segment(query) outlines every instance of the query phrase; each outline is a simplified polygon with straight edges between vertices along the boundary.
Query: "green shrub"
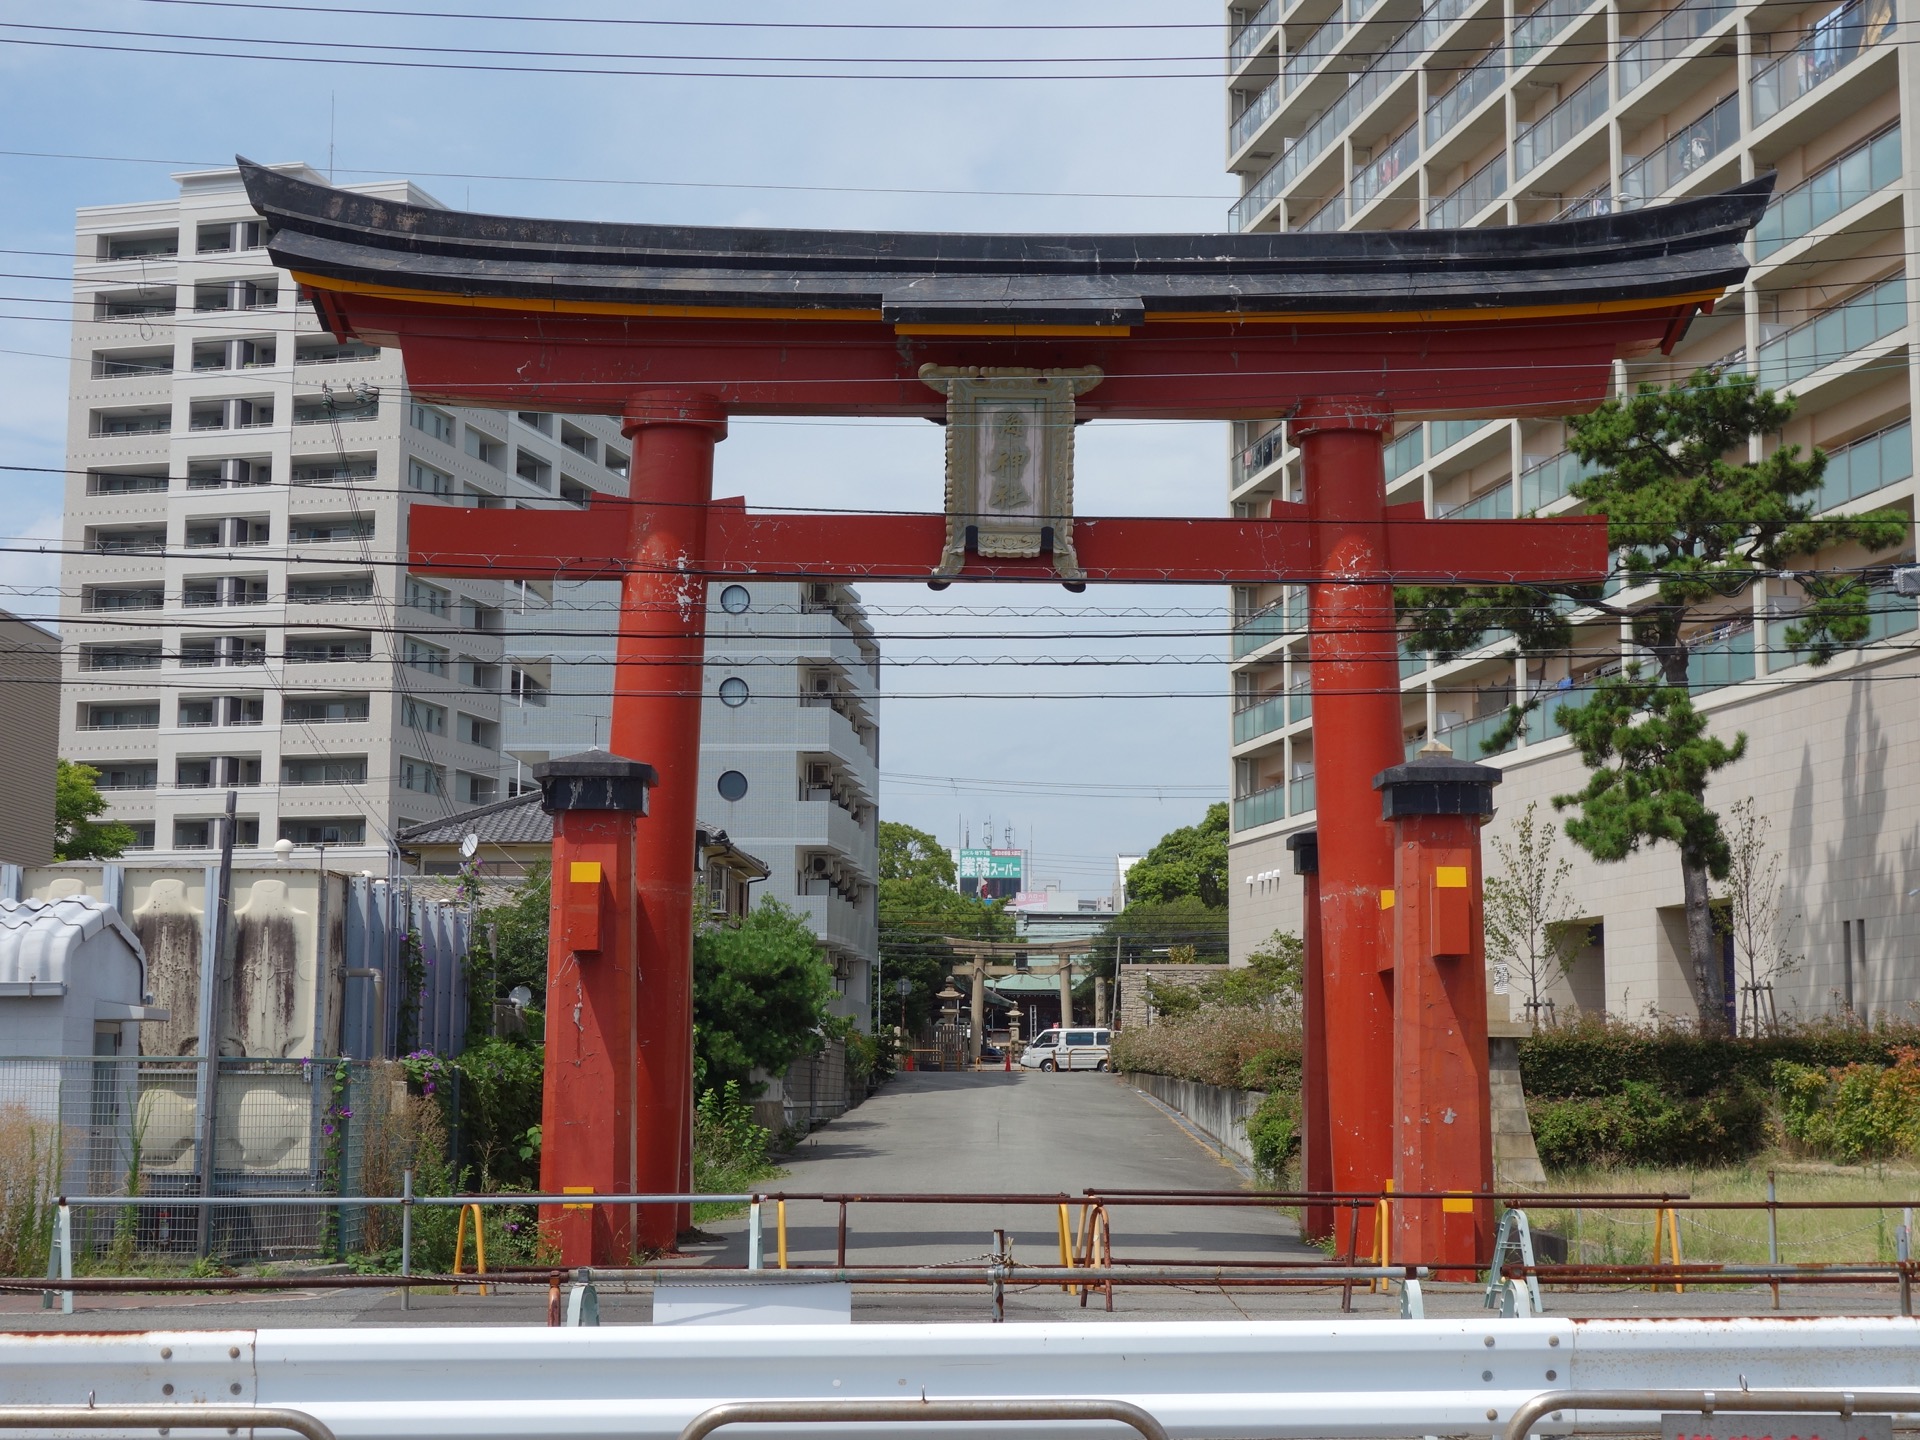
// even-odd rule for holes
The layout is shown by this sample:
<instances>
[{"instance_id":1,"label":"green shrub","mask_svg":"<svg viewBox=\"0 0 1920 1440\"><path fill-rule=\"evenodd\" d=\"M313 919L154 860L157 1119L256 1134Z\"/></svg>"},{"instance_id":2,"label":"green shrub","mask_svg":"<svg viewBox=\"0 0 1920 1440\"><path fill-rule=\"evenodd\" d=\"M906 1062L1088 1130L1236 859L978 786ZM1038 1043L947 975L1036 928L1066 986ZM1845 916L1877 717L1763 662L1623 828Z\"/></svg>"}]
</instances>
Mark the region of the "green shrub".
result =
<instances>
[{"instance_id":1,"label":"green shrub","mask_svg":"<svg viewBox=\"0 0 1920 1440\"><path fill-rule=\"evenodd\" d=\"M1627 1081L1617 1094L1566 1098L1530 1097L1527 1107L1541 1161L1552 1170L1607 1163L1696 1166L1735 1162L1758 1151L1766 1140L1766 1108L1760 1091L1747 1084L1733 1084L1702 1097L1672 1097L1646 1081Z\"/></svg>"},{"instance_id":2,"label":"green shrub","mask_svg":"<svg viewBox=\"0 0 1920 1440\"><path fill-rule=\"evenodd\" d=\"M755 1122L752 1105L745 1100L738 1082L730 1081L720 1090L706 1090L697 1101L693 1137L693 1176L695 1192L706 1194L740 1193L755 1183L782 1173L769 1157L770 1131ZM696 1223L738 1212L739 1205L694 1205L693 1218Z\"/></svg>"},{"instance_id":3,"label":"green shrub","mask_svg":"<svg viewBox=\"0 0 1920 1440\"><path fill-rule=\"evenodd\" d=\"M1300 1095L1298 1089L1290 1088L1272 1090L1245 1122L1245 1132L1256 1168L1263 1180L1279 1180L1298 1151L1300 1143Z\"/></svg>"},{"instance_id":4,"label":"green shrub","mask_svg":"<svg viewBox=\"0 0 1920 1440\"><path fill-rule=\"evenodd\" d=\"M1828 1158L1849 1162L1920 1154L1920 1051L1904 1046L1895 1048L1892 1065L1857 1063L1823 1069L1788 1061L1776 1062L1772 1078L1780 1098L1783 1126L1789 1138Z\"/></svg>"},{"instance_id":5,"label":"green shrub","mask_svg":"<svg viewBox=\"0 0 1920 1440\"><path fill-rule=\"evenodd\" d=\"M1229 1088L1298 1089L1302 1037L1296 1017L1249 1010L1207 1010L1191 1018L1132 1027L1115 1034L1111 1054L1112 1068L1124 1072L1159 1074Z\"/></svg>"}]
</instances>

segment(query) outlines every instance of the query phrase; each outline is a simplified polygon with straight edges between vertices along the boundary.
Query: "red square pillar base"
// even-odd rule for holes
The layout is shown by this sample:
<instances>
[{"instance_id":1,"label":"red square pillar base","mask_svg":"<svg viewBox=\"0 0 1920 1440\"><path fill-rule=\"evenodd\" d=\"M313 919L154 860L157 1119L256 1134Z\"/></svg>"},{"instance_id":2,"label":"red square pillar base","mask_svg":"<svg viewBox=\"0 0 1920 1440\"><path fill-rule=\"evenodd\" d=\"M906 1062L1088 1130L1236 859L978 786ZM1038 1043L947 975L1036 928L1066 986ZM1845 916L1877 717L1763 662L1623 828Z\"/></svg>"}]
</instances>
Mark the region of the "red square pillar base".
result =
<instances>
[{"instance_id":1,"label":"red square pillar base","mask_svg":"<svg viewBox=\"0 0 1920 1440\"><path fill-rule=\"evenodd\" d=\"M1457 1279L1483 1265L1491 1255L1493 1169L1480 835L1501 772L1436 751L1382 772L1374 781L1394 837L1395 882L1386 913L1394 943L1394 1186L1402 1197L1394 1200L1394 1262L1431 1265Z\"/></svg>"}]
</instances>

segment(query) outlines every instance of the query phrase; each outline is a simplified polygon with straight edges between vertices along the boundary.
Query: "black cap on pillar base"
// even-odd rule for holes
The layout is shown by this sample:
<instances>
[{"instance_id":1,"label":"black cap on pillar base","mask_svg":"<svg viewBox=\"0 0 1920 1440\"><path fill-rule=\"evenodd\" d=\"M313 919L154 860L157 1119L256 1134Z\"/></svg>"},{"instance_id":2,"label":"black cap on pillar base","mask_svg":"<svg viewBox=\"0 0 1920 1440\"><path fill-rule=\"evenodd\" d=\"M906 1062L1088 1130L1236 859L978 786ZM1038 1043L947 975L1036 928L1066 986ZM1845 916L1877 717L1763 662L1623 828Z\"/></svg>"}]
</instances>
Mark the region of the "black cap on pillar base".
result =
<instances>
[{"instance_id":1,"label":"black cap on pillar base","mask_svg":"<svg viewBox=\"0 0 1920 1440\"><path fill-rule=\"evenodd\" d=\"M531 771L542 788L542 809L550 815L570 811L609 811L647 814L648 791L658 783L657 773L651 765L596 749L556 758L534 764Z\"/></svg>"},{"instance_id":2,"label":"black cap on pillar base","mask_svg":"<svg viewBox=\"0 0 1920 1440\"><path fill-rule=\"evenodd\" d=\"M1285 847L1293 854L1293 868L1296 875L1318 874L1317 829L1307 829L1288 836Z\"/></svg>"},{"instance_id":3,"label":"black cap on pillar base","mask_svg":"<svg viewBox=\"0 0 1920 1440\"><path fill-rule=\"evenodd\" d=\"M1437 746L1432 752L1424 751L1411 762L1387 769L1376 776L1372 785L1382 793L1383 819L1390 820L1403 816L1438 815L1493 815L1492 790L1503 778L1499 769L1461 760Z\"/></svg>"}]
</instances>

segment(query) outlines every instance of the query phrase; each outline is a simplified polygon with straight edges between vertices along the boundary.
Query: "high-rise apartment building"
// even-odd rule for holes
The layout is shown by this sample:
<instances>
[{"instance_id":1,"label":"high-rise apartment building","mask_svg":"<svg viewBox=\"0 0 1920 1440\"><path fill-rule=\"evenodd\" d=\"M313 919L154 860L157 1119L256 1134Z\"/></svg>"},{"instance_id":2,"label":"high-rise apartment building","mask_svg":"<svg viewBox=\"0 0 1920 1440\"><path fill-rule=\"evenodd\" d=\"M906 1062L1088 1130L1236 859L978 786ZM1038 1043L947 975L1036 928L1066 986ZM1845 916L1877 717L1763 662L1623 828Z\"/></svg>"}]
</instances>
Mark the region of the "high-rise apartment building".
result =
<instances>
[{"instance_id":1,"label":"high-rise apartment building","mask_svg":"<svg viewBox=\"0 0 1920 1440\"><path fill-rule=\"evenodd\" d=\"M1891 0L1760 4L1747 0L1545 0L1271 0L1229 10L1228 165L1242 183L1231 226L1246 231L1496 226L1602 214L1703 192L1776 170L1777 195L1749 243L1748 281L1693 325L1674 354L1621 365L1617 385L1671 381L1702 365L1749 372L1799 405L1784 435L1754 438L1755 455L1783 440L1829 454L1822 509L1914 511L1915 287L1907 256L1920 229L1920 163L1906 98L1920 95L1920 57L1898 34ZM1693 690L1716 735L1747 734L1747 755L1712 781L1714 804L1754 798L1783 862L1787 949L1805 958L1774 982L1780 1011L1882 1013L1919 999L1920 673L1915 604L1886 585L1887 566L1914 558L1912 539L1879 556L1837 549L1818 563L1863 568L1874 581L1872 636L1814 670L1782 638L1803 597L1792 575L1761 576L1704 620L1693 639ZM1305 590L1264 585L1234 591L1232 915L1234 953L1299 922L1300 888L1283 841L1315 820ZM1457 753L1503 769L1494 838L1531 802L1580 789L1585 773L1552 711L1632 653L1621 621L1579 610L1574 654L1527 658L1499 640L1443 666L1417 654L1402 658L1405 732L1410 753L1433 731ZM1588 945L1553 987L1558 1004L1628 1016L1693 1011L1677 856L1668 845L1601 866L1563 842ZM1559 422L1440 416L1398 423L1384 439L1390 501L1423 502L1430 516L1503 517L1577 509L1567 490L1582 474ZM1251 516L1301 492L1300 460L1283 423L1238 425L1228 479L1233 513ZM1481 750L1517 695L1547 698L1518 742L1490 759Z\"/></svg>"},{"instance_id":2,"label":"high-rise apartment building","mask_svg":"<svg viewBox=\"0 0 1920 1440\"><path fill-rule=\"evenodd\" d=\"M879 648L856 592L842 584L755 580L709 585L698 815L772 871L754 891L800 911L822 942L840 993L834 1009L866 1026L872 1014L872 973L877 960ZM503 748L519 766L608 742L619 590L613 582L561 582L510 586L506 622L507 659L529 686L529 702L508 709ZM532 783L522 767L512 783Z\"/></svg>"},{"instance_id":3,"label":"high-rise apartment building","mask_svg":"<svg viewBox=\"0 0 1920 1440\"><path fill-rule=\"evenodd\" d=\"M174 198L82 209L77 228L63 568L61 754L99 767L111 817L133 826L142 848L195 851L216 843L225 790L240 790L238 843L386 847L395 830L502 796L511 768L501 749L502 714L528 691L504 659L501 583L414 576L404 568L408 514L417 504L535 508L584 502L593 491L624 490L628 448L614 419L456 409L414 401L398 353L336 340L322 329L290 276L272 265L234 169L179 174ZM408 182L352 187L416 204L437 204Z\"/></svg>"}]
</instances>

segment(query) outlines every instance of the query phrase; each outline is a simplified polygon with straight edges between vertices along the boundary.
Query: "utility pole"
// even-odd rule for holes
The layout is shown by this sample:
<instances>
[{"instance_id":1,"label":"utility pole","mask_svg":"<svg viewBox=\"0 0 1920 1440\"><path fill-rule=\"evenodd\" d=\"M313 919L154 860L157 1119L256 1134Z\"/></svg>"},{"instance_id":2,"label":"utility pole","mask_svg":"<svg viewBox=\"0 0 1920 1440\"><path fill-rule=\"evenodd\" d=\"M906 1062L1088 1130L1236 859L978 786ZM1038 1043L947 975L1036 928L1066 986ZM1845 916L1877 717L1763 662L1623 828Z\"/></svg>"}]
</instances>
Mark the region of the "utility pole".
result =
<instances>
[{"instance_id":1,"label":"utility pole","mask_svg":"<svg viewBox=\"0 0 1920 1440\"><path fill-rule=\"evenodd\" d=\"M207 899L205 919L208 933L203 948L201 987L197 1008L201 1065L196 1153L203 1204L198 1209L196 1254L203 1258L211 1252L211 1198L215 1193L215 1170L217 1130L219 1039L221 1020L220 991L229 935L232 864L236 819L237 791L228 790L223 818L218 869Z\"/></svg>"}]
</instances>

